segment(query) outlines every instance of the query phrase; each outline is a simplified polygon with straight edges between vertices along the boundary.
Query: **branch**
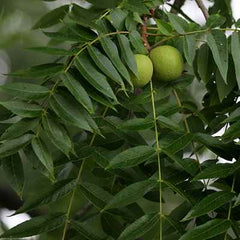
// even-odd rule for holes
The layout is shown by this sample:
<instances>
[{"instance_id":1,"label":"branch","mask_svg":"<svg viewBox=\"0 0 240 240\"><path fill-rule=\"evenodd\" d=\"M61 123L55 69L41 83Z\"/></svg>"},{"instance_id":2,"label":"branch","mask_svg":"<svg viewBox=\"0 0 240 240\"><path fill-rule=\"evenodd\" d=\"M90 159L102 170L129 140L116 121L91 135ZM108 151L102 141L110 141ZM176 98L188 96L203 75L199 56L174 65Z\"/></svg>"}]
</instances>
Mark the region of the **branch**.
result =
<instances>
[{"instance_id":1,"label":"branch","mask_svg":"<svg viewBox=\"0 0 240 240\"><path fill-rule=\"evenodd\" d=\"M179 11L176 9L180 9L184 4L186 0L175 0L173 4L172 5L171 11L169 12L173 13L177 13Z\"/></svg>"},{"instance_id":2,"label":"branch","mask_svg":"<svg viewBox=\"0 0 240 240\"><path fill-rule=\"evenodd\" d=\"M143 18L143 23L141 31L142 35L142 39L144 43L145 48L146 48L149 52L151 48L148 41L147 36L148 38L147 29L147 21L148 19L145 15Z\"/></svg>"},{"instance_id":3,"label":"branch","mask_svg":"<svg viewBox=\"0 0 240 240\"><path fill-rule=\"evenodd\" d=\"M206 20L210 17L209 16L208 10L203 3L202 0L196 0L196 2L198 6L201 10Z\"/></svg>"}]
</instances>

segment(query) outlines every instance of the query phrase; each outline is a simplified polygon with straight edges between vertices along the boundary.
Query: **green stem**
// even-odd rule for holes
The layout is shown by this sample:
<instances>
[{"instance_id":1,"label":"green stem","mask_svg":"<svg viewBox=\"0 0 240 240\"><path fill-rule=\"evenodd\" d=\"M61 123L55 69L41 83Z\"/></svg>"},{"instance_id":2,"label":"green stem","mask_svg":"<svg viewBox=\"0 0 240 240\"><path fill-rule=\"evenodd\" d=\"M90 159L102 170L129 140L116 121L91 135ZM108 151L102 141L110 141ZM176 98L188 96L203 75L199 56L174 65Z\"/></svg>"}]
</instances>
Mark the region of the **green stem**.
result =
<instances>
[{"instance_id":1,"label":"green stem","mask_svg":"<svg viewBox=\"0 0 240 240\"><path fill-rule=\"evenodd\" d=\"M77 188L78 185L81 179L82 174L84 167L86 159L84 159L79 170L76 180L76 185L72 193L69 203L66 215L66 220L65 220L63 232L61 240L65 240L66 235L68 227L68 225L70 222L70 216L74 199L76 194ZM90 148L93 144L97 135L97 133L94 133L90 142L89 144ZM105 117L107 112L109 108L107 107L106 107L102 115L103 119Z\"/></svg>"},{"instance_id":2,"label":"green stem","mask_svg":"<svg viewBox=\"0 0 240 240\"><path fill-rule=\"evenodd\" d=\"M156 111L155 104L154 92L152 80L151 79L150 84L151 97L153 113L154 126L155 130L156 146L157 150L156 148L158 163L158 173L159 191L159 205L160 223L160 240L164 239L163 238L163 226L162 221L163 213L162 194L162 178L160 153L161 150L158 137L159 136L158 132L157 123Z\"/></svg>"}]
</instances>

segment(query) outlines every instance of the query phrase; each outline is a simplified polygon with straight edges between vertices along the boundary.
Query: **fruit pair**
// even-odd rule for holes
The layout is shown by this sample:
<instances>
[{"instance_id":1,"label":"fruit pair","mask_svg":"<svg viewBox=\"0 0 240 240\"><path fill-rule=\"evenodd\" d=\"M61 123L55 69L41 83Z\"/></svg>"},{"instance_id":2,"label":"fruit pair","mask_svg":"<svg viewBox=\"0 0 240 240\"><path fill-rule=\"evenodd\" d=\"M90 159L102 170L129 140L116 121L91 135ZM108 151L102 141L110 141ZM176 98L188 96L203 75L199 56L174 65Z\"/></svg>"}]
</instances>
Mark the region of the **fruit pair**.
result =
<instances>
[{"instance_id":1,"label":"fruit pair","mask_svg":"<svg viewBox=\"0 0 240 240\"><path fill-rule=\"evenodd\" d=\"M151 79L153 74L155 79L161 81L169 81L173 80L177 78L181 75L183 68L183 60L181 54L177 49L173 47L168 45L164 45L153 49L150 53L150 58L144 55L140 54L136 54L135 57L137 65L138 73L138 77L134 76L132 78L133 85L136 87L142 87L146 85Z\"/></svg>"}]
</instances>

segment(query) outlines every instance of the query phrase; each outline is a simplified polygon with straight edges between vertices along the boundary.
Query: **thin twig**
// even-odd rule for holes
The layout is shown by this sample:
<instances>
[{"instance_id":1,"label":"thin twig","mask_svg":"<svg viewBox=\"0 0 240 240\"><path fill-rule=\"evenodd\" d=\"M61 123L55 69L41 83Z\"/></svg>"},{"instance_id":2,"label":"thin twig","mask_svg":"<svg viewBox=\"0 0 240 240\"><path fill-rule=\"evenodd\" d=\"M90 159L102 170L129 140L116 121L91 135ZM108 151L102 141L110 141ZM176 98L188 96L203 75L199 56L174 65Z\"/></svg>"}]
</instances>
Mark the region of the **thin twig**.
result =
<instances>
[{"instance_id":1,"label":"thin twig","mask_svg":"<svg viewBox=\"0 0 240 240\"><path fill-rule=\"evenodd\" d=\"M208 10L203 3L202 0L196 0L196 2L198 6L201 10L206 20L210 17L209 16Z\"/></svg>"},{"instance_id":2,"label":"thin twig","mask_svg":"<svg viewBox=\"0 0 240 240\"><path fill-rule=\"evenodd\" d=\"M147 31L147 21L148 19L145 15L143 18L143 23L141 32L142 34L142 39L144 43L145 48L149 51L151 48L149 43L147 39L148 36Z\"/></svg>"}]
</instances>

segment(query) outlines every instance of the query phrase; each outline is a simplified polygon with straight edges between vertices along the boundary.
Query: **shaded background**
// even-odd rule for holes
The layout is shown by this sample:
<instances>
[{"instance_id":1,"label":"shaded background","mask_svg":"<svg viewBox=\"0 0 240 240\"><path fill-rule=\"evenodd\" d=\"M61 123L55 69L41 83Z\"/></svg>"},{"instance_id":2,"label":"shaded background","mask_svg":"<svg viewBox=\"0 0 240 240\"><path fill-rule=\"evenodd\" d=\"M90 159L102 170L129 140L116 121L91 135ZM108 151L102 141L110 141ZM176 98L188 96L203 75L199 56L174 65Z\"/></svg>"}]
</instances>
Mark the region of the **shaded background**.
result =
<instances>
[{"instance_id":1,"label":"shaded background","mask_svg":"<svg viewBox=\"0 0 240 240\"><path fill-rule=\"evenodd\" d=\"M31 30L31 28L40 17L51 9L70 2L72 0L60 0L53 2L44 2L40 0L0 0L0 85L9 80L5 74L18 69L26 68L30 66L45 63L51 61L51 57L41 54L37 54L26 49L35 46L44 46L48 44L48 40L40 30ZM14 212L13 209L16 209L21 203L21 202L14 193L9 186L8 183L0 169L0 234L4 226L10 228L29 218L30 216L23 214L13 217L6 217ZM182 10L194 20L200 24L204 24L205 20L201 12L198 8L194 0L186 0ZM240 0L232 0L232 6L234 18L236 19L240 18ZM207 7L212 6L212 1L205 0L204 2ZM84 4L84 0L75 0L74 2ZM169 10L169 6L165 3L164 7ZM174 0L168 2L173 4ZM202 93L198 91L198 95ZM1 221L3 224L1 227Z\"/></svg>"}]
</instances>

